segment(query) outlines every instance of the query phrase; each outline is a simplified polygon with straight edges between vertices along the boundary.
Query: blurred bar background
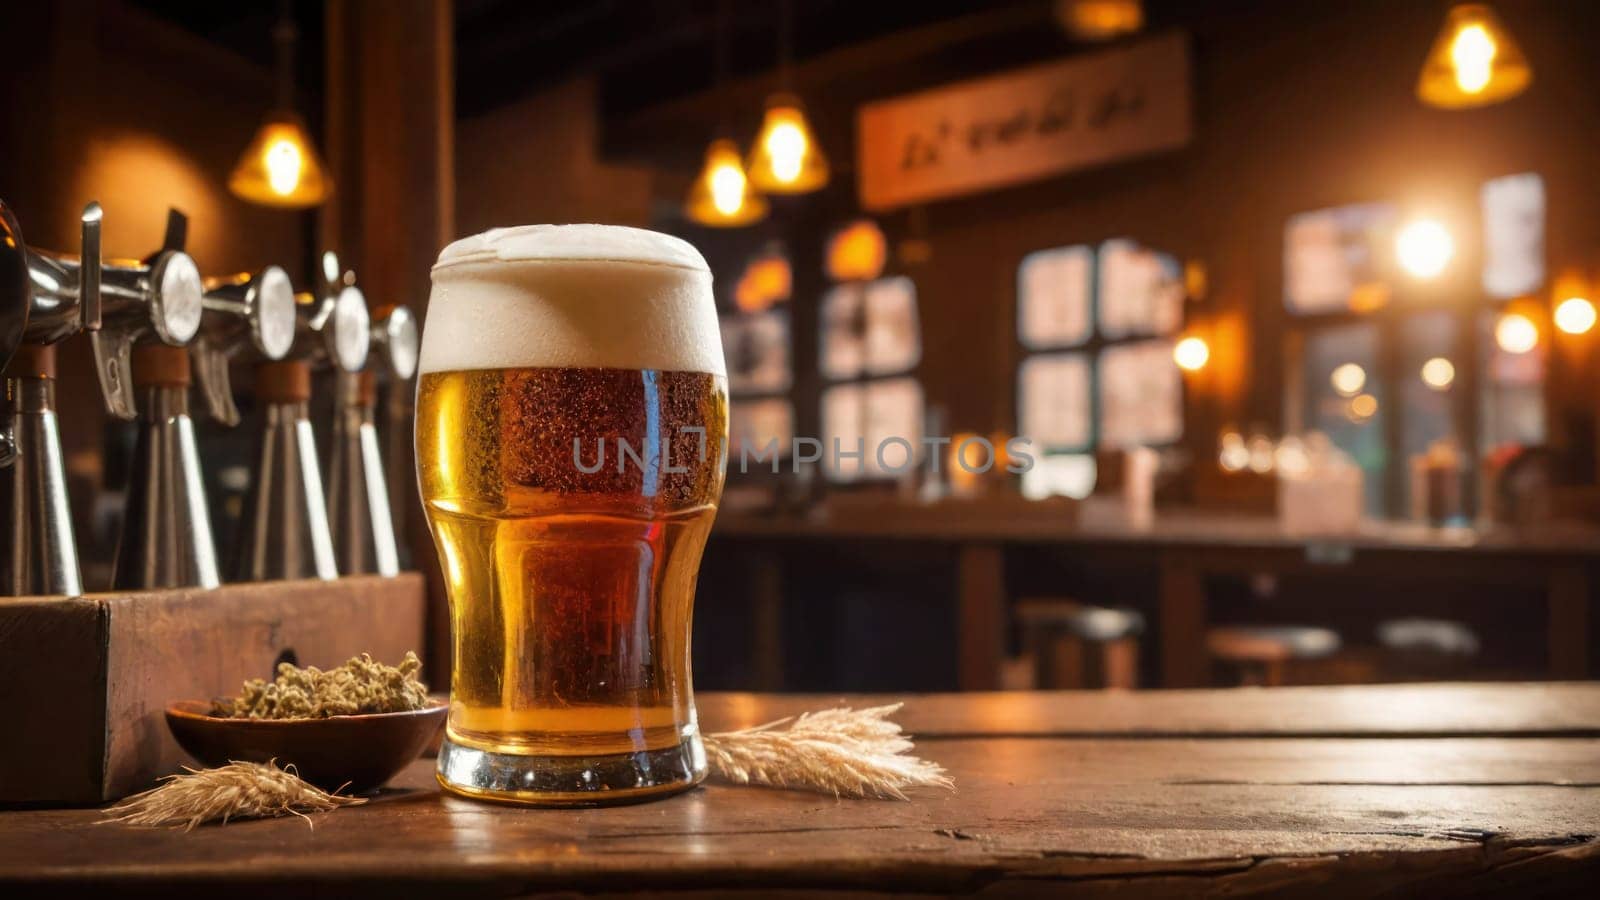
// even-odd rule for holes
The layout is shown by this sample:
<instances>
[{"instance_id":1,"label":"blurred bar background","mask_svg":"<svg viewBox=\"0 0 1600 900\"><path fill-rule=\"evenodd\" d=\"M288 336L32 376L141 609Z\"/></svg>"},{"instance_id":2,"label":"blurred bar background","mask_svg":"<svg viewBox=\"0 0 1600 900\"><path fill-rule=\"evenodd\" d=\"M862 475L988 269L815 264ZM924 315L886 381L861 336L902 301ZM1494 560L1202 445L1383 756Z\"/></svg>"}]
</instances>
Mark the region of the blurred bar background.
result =
<instances>
[{"instance_id":1,"label":"blurred bar background","mask_svg":"<svg viewBox=\"0 0 1600 900\"><path fill-rule=\"evenodd\" d=\"M324 250L355 270L374 316L405 304L426 321L429 265L443 243L499 224L599 221L671 231L700 247L715 271L734 410L729 487L701 576L694 638L697 686L712 689L875 691L1593 677L1597 665L1594 566L1600 546L1600 359L1593 304L1600 263L1598 7L1498 0L1486 15L1446 3L1086 2L765 3L692 0L531 4L506 0L342 0L198 5L160 0L67 0L8 9L12 46L0 99L0 193L37 247L75 248L84 202L106 206L105 256L137 257L162 244L168 206L188 214L187 250L208 274L283 266L297 287L320 278ZM64 454L87 588L107 586L135 427L104 416L87 342L65 341L57 362ZM287 96L326 163L334 192L309 210L272 209L229 192L229 174L266 114ZM434 558L410 477L410 386L397 379L376 410L403 565L427 570ZM232 546L249 481L251 429L198 421L218 546ZM866 442L868 456L837 471L796 461L794 437ZM441 673L449 652L441 586L431 574L428 666ZM969 475L955 455L966 435L988 440L991 472ZM871 448L892 435L914 450L902 474L876 459ZM772 441L785 458L737 472L740 452ZM1033 469L1006 474L1008 440L1028 437ZM247 376L237 386L245 420L260 418ZM331 416L334 390L317 389L313 417Z\"/></svg>"}]
</instances>

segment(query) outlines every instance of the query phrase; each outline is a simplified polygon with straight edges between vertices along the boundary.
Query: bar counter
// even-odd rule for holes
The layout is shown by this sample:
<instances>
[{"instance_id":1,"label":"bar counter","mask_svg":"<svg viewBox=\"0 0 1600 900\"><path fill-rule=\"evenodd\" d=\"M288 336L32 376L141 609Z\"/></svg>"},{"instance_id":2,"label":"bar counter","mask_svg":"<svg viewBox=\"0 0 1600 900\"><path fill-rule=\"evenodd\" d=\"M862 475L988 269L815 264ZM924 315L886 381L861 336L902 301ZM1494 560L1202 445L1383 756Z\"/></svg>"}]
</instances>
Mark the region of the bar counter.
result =
<instances>
[{"instance_id":1,"label":"bar counter","mask_svg":"<svg viewBox=\"0 0 1600 900\"><path fill-rule=\"evenodd\" d=\"M547 892L700 891L759 896L861 891L1076 896L1212 896L1293 891L1298 896L1504 891L1519 895L1580 895L1600 874L1600 686L1553 683L1211 690L1133 693L1001 693L911 696L898 718L917 737L919 753L948 767L957 791L917 790L909 802L842 800L813 794L711 783L678 798L637 806L583 810L531 810L469 802L441 795L432 781L432 760L420 760L369 804L314 817L242 822L185 832L98 824L91 809L0 812L0 895L91 890L119 895L242 897L269 895L510 897ZM708 694L701 697L702 721L711 732L836 704L871 705L891 698Z\"/></svg>"},{"instance_id":2,"label":"bar counter","mask_svg":"<svg viewBox=\"0 0 1600 900\"><path fill-rule=\"evenodd\" d=\"M773 648L756 658L774 658L782 637L770 631L782 618L782 553L797 542L921 542L940 547L954 559L958 609L959 683L963 691L998 688L1008 612L1006 549L1025 546L1055 546L1098 562L1129 562L1158 573L1158 647L1163 687L1203 687L1210 677L1203 639L1209 619L1206 580L1214 576L1340 575L1385 578L1400 576L1490 586L1541 586L1547 599L1548 677L1579 680L1590 676L1591 568L1600 557L1600 529L1583 525L1550 525L1533 528L1433 528L1410 523L1372 522L1353 533L1325 536L1289 534L1270 516L1163 509L1148 525L1131 525L1115 508L1085 503L1075 516L1015 515L1011 509L949 503L925 507L887 503L804 517L723 513L717 520L712 539L736 544L751 571L750 600L758 611L753 646Z\"/></svg>"}]
</instances>

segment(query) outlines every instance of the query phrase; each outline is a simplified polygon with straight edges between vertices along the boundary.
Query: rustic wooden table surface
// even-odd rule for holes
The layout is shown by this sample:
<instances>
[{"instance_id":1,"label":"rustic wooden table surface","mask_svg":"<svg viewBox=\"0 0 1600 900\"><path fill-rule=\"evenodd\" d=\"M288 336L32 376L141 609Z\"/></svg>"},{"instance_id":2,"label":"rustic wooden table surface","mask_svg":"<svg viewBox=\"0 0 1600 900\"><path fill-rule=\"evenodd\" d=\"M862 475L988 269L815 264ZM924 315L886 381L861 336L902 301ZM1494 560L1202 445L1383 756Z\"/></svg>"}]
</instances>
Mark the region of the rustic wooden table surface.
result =
<instances>
[{"instance_id":1,"label":"rustic wooden table surface","mask_svg":"<svg viewBox=\"0 0 1600 900\"><path fill-rule=\"evenodd\" d=\"M782 896L816 891L1151 896L1189 896L1281 891L1327 897L1469 894L1589 896L1600 879L1600 684L1529 684L1257 689L1137 693L976 694L911 697L900 715L923 754L949 767L959 792L919 791L911 802L851 801L802 793L711 784L678 798L632 807L552 812L493 806L442 796L433 785L430 760L419 761L371 804L303 820L252 821L182 832L96 824L96 810L0 811L0 897L78 889L109 895L302 896L518 896L548 892L605 893L641 889ZM838 702L838 698L709 693L700 699L707 730L735 728ZM857 706L886 698L844 697Z\"/></svg>"}]
</instances>

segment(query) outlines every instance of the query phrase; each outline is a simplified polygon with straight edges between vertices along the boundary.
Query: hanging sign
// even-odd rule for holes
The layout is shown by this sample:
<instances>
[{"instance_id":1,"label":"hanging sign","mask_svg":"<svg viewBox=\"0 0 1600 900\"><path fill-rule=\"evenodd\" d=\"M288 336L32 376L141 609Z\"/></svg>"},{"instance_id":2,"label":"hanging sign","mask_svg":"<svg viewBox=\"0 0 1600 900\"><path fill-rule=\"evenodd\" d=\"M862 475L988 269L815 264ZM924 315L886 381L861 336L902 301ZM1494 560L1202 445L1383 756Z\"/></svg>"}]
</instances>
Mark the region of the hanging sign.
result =
<instances>
[{"instance_id":1,"label":"hanging sign","mask_svg":"<svg viewBox=\"0 0 1600 900\"><path fill-rule=\"evenodd\" d=\"M935 199L974 193L1186 145L1191 135L1190 61L1187 37L1177 33L1088 57L1047 64L868 104L858 110L858 157L860 202L865 209L879 211Z\"/></svg>"}]
</instances>

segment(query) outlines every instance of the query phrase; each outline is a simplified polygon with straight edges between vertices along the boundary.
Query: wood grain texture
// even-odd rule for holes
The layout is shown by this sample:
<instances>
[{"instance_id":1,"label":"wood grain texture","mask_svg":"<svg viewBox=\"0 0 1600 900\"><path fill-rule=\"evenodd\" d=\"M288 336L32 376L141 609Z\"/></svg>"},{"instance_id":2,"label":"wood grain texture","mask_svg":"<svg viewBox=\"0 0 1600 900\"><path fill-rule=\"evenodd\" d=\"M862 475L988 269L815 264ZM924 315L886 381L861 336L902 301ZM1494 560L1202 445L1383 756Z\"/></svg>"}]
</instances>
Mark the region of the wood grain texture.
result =
<instances>
[{"instance_id":1,"label":"wood grain texture","mask_svg":"<svg viewBox=\"0 0 1600 900\"><path fill-rule=\"evenodd\" d=\"M638 806L588 810L529 810L474 803L439 794L428 761L419 761L371 804L315 818L315 829L296 819L238 823L185 833L93 825L93 810L0 813L0 889L96 887L119 892L254 896L313 891L352 897L448 891L457 896L504 897L550 892L706 891L734 896L799 896L814 892L976 893L985 895L1204 896L1258 892L1334 897L1505 891L1577 896L1600 872L1600 738L1161 738L1089 740L1048 736L1049 724L1080 710L1075 694L1041 696L1032 737L953 736L923 740L920 752L951 769L958 792L919 791L911 802L845 801L803 793L711 784L671 800ZM1010 695L963 695L908 703L905 721L997 721L1017 712ZM1259 694L1291 719L1336 691L1185 691L1190 703L1226 707L1232 697ZM769 718L786 712L789 702L735 695L703 704L726 725L729 718ZM1497 689L1448 688L1459 700L1486 708L1508 698ZM1121 695L1130 710L1156 694ZM1548 730L1558 721L1529 721L1530 730ZM1122 719L1156 718L1160 706Z\"/></svg>"},{"instance_id":2,"label":"wood grain texture","mask_svg":"<svg viewBox=\"0 0 1600 900\"><path fill-rule=\"evenodd\" d=\"M150 785L155 777L189 760L168 733L162 714L167 704L180 699L202 699L235 693L246 679L269 677L279 657L292 652L299 664L328 668L364 651L393 664L409 650L420 650L423 617L421 579L415 572L392 577L362 576L331 581L231 585L214 591L186 590L153 595L108 596L110 636L106 705L108 722L105 798L121 797Z\"/></svg>"},{"instance_id":3,"label":"wood grain texture","mask_svg":"<svg viewBox=\"0 0 1600 900\"><path fill-rule=\"evenodd\" d=\"M162 717L166 705L177 700L202 699L234 693L246 679L270 676L277 660L290 653L301 665L333 666L363 651L392 662L421 646L423 618L422 578L413 572L394 577L360 576L331 581L229 585L213 590L191 589L0 601L0 681L7 710L27 726L0 742L0 803L97 803L138 791L188 760L168 733Z\"/></svg>"},{"instance_id":4,"label":"wood grain texture","mask_svg":"<svg viewBox=\"0 0 1600 900\"><path fill-rule=\"evenodd\" d=\"M982 694L980 703L962 694L868 695L705 693L696 696L702 727L709 732L747 727L800 712L842 704L869 705L906 701L896 718L908 731L923 737L1045 736L1112 737L1362 737L1535 736L1600 737L1600 683L1440 683L1433 684L1155 691L1130 694L1117 692L1001 692Z\"/></svg>"},{"instance_id":5,"label":"wood grain texture","mask_svg":"<svg viewBox=\"0 0 1600 900\"><path fill-rule=\"evenodd\" d=\"M106 609L87 598L0 598L0 704L12 721L27 725L5 729L0 737L0 802L27 803L61 799L89 802L99 799L103 774L105 673Z\"/></svg>"}]
</instances>

